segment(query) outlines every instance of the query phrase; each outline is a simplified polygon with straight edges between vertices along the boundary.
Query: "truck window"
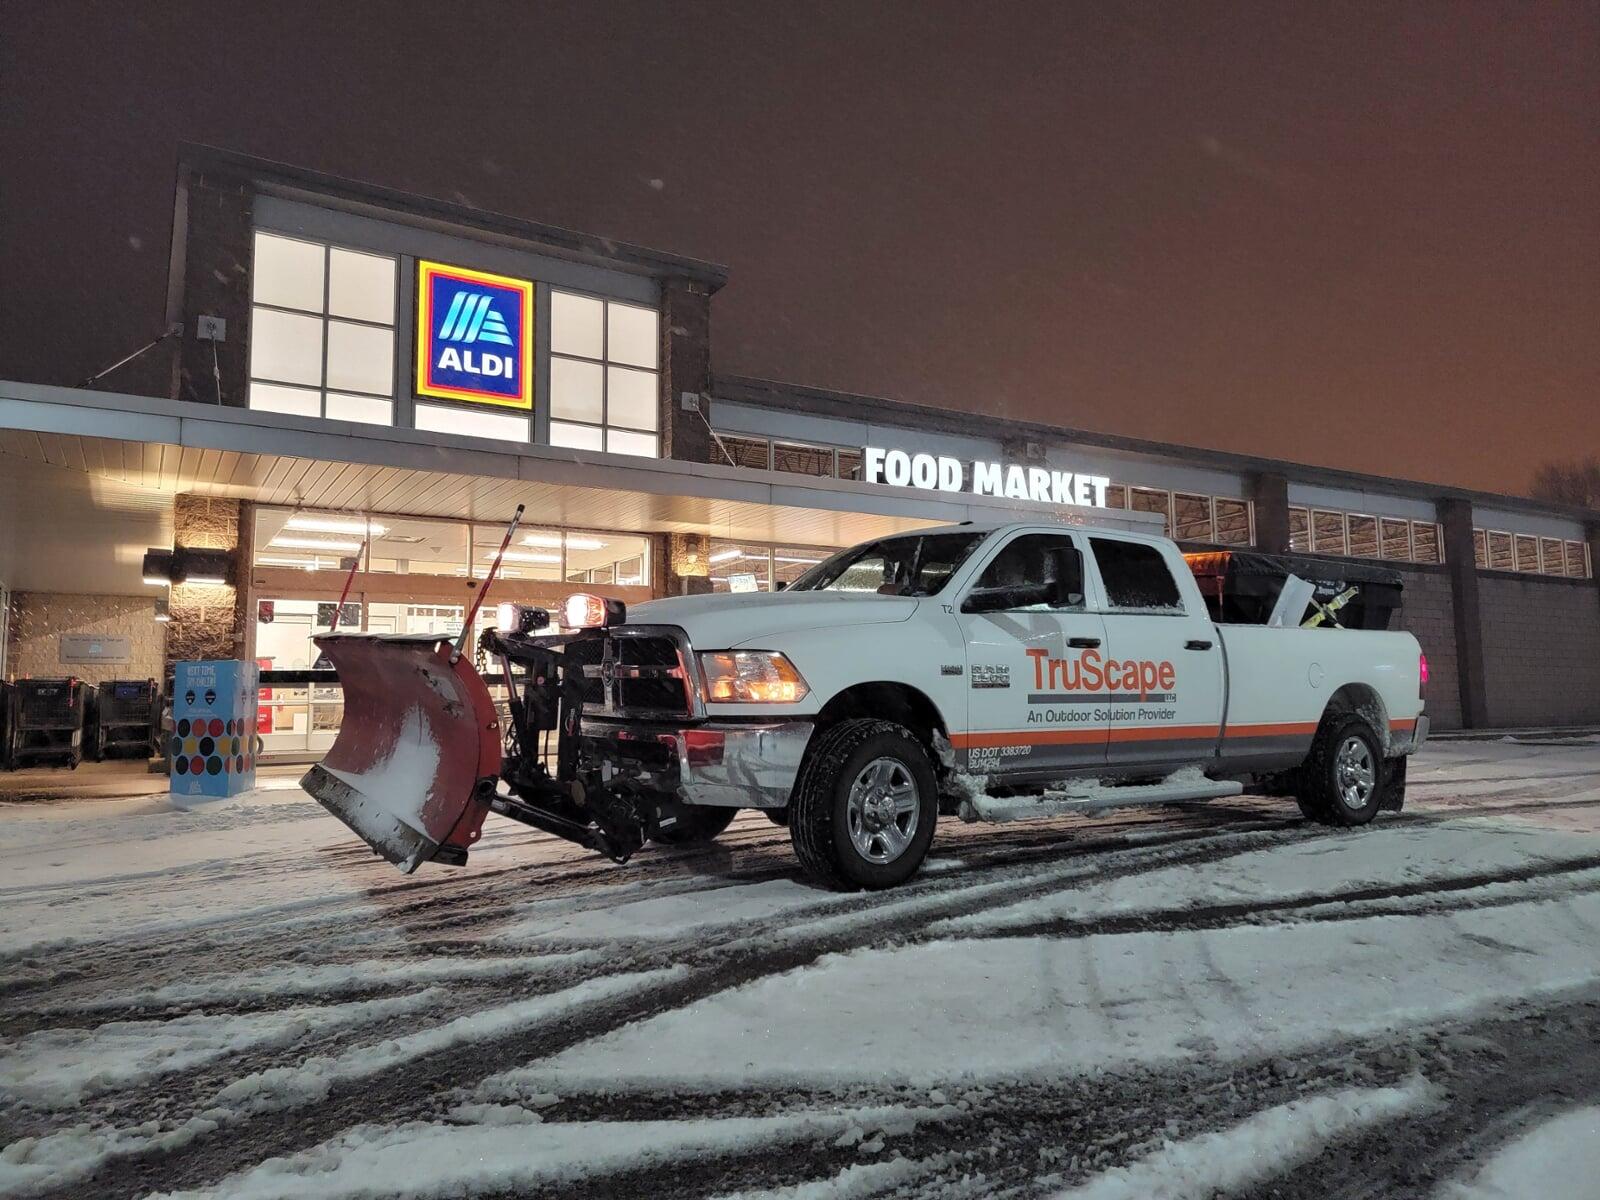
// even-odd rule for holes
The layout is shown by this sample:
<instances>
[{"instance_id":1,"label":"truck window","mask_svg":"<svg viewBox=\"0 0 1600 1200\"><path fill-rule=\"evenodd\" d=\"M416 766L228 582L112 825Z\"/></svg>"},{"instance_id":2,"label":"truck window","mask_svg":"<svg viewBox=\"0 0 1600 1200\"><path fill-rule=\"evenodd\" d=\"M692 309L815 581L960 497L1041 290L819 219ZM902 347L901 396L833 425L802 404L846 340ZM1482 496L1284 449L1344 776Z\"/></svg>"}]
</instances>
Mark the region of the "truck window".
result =
<instances>
[{"instance_id":1,"label":"truck window","mask_svg":"<svg viewBox=\"0 0 1600 1200\"><path fill-rule=\"evenodd\" d=\"M789 587L790 591L829 590L929 597L938 593L985 535L975 532L923 535L904 535L867 543L842 551L809 570Z\"/></svg>"},{"instance_id":2,"label":"truck window","mask_svg":"<svg viewBox=\"0 0 1600 1200\"><path fill-rule=\"evenodd\" d=\"M1025 534L1010 541L984 570L974 586L976 590L985 592L1003 589L1018 589L1019 599L1016 604L1004 606L1010 611L1083 611L1082 568L1079 552L1071 538L1055 534ZM1067 584L1063 601L1054 605L1023 594L1028 590L1055 580L1058 572L1067 571Z\"/></svg>"},{"instance_id":3,"label":"truck window","mask_svg":"<svg viewBox=\"0 0 1600 1200\"><path fill-rule=\"evenodd\" d=\"M1093 537L1090 543L1106 590L1108 606L1115 610L1170 614L1183 613L1183 607L1177 585L1160 551L1148 544Z\"/></svg>"}]
</instances>

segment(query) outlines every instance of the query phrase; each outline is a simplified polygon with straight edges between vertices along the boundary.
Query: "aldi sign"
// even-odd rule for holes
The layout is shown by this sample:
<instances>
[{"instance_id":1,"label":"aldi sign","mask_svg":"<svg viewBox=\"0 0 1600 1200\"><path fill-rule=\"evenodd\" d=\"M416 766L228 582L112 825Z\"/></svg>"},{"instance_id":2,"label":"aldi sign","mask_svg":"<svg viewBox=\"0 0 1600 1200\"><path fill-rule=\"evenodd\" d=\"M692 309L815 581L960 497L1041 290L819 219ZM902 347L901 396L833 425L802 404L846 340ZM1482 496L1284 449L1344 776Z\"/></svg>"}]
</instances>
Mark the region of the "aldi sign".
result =
<instances>
[{"instance_id":1,"label":"aldi sign","mask_svg":"<svg viewBox=\"0 0 1600 1200\"><path fill-rule=\"evenodd\" d=\"M524 409L532 409L533 283L423 260L419 265L418 300L417 394L421 396Z\"/></svg>"}]
</instances>

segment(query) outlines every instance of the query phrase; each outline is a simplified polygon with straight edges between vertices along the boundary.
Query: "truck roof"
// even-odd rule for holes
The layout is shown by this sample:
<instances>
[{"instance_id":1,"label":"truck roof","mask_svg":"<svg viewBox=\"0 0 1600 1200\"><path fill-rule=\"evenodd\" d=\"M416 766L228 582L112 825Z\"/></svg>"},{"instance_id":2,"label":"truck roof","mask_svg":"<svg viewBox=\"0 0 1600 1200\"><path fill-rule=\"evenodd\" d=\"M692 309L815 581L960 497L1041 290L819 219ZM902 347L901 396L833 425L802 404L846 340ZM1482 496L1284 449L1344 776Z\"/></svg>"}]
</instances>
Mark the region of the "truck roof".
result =
<instances>
[{"instance_id":1,"label":"truck roof","mask_svg":"<svg viewBox=\"0 0 1600 1200\"><path fill-rule=\"evenodd\" d=\"M975 520L926 528L890 536L911 536L924 534L974 532L985 534L1018 530L1068 529L1091 533L1098 532L1141 535L1159 539L1165 539L1164 526L1160 514L1137 512L1118 509L1084 509L1074 508L1056 519L1044 516L1030 520Z\"/></svg>"}]
</instances>

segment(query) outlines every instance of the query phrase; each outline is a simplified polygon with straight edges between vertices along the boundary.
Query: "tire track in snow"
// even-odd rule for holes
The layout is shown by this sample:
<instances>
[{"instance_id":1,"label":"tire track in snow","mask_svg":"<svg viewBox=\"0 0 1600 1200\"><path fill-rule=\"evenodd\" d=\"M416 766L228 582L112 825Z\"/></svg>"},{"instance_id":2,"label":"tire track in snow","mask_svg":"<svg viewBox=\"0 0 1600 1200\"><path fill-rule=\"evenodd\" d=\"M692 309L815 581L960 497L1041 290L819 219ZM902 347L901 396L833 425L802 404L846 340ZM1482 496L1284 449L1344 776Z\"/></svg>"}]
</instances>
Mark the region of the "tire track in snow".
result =
<instances>
[{"instance_id":1,"label":"tire track in snow","mask_svg":"<svg viewBox=\"0 0 1600 1200\"><path fill-rule=\"evenodd\" d=\"M1600 1101L1600 994L1592 990L1539 1009L1530 1007L1445 1034L1436 1044L1450 1064L1450 1103L1440 1109L1372 1129L1359 1138L1331 1147L1313 1161L1283 1173L1269 1183L1247 1194L1251 1200L1389 1200L1396 1195L1430 1195L1440 1181L1459 1174L1468 1163L1481 1160L1498 1145L1513 1138L1527 1115ZM1477 1051L1457 1052L1455 1045L1478 1042Z\"/></svg>"},{"instance_id":2,"label":"tire track in snow","mask_svg":"<svg viewBox=\"0 0 1600 1200\"><path fill-rule=\"evenodd\" d=\"M1417 907L1386 907L1380 902L1431 896L1446 896L1493 887L1580 875L1600 870L1599 854L1571 860L1397 884L1359 886L1315 894L1158 908L1092 918L1051 917L1036 921L986 925L980 923L938 931L937 936L954 936L969 939L1042 936L1065 939L1144 932L1176 932L1218 929L1243 924L1264 924L1262 918L1287 917L1293 921L1333 921L1362 919L1384 915L1419 915ZM1430 914L1532 902L1578 891L1600 892L1600 880L1587 880L1552 893L1530 892L1474 900L1467 894L1459 904L1434 906L1420 911Z\"/></svg>"},{"instance_id":3,"label":"tire track in snow","mask_svg":"<svg viewBox=\"0 0 1600 1200\"><path fill-rule=\"evenodd\" d=\"M747 930L734 930L720 945L697 946L692 938L622 954L613 969L630 973L658 969L674 961L684 965L684 976L638 996L608 998L556 1017L535 1031L416 1057L352 1086L334 1082L326 1099L228 1125L223 1133L201 1132L192 1143L174 1152L160 1150L121 1158L92 1179L96 1196L133 1198L151 1190L205 1186L264 1159L308 1149L322 1138L307 1132L336 1130L370 1122L395 1123L435 1116L441 1096L503 1070L509 1064L538 1059L605 1033L728 989L813 962L824 954L862 947L887 935L885 925L870 910L819 917L820 931L764 945ZM910 906L906 928L995 902L1021 898L1052 881L1074 883L1083 863L1045 873L1030 871L1015 880L982 880L951 888L936 876L929 895L909 896L894 892L897 902ZM1097 878L1122 877L1190 861L1204 861L1260 848L1259 835L1230 832L1212 836L1216 844L1167 848L1136 845L1125 853L1133 860Z\"/></svg>"}]
</instances>

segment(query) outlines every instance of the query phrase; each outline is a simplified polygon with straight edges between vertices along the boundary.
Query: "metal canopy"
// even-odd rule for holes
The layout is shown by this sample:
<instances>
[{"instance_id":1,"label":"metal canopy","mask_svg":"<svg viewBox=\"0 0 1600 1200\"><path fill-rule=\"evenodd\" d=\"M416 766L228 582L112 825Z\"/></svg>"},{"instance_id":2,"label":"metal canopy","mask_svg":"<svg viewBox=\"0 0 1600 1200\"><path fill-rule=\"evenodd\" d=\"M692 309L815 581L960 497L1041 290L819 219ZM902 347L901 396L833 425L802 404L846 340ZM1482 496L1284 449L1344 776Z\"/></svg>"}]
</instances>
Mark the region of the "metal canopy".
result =
<instances>
[{"instance_id":1,"label":"metal canopy","mask_svg":"<svg viewBox=\"0 0 1600 1200\"><path fill-rule=\"evenodd\" d=\"M1071 510L1031 502L870 485L849 481L492 441L124 395L0 381L0 452L19 475L21 462L64 469L104 482L106 493L200 494L283 506L498 521L521 502L530 523L642 532L696 532L744 540L837 546L929 524L1092 515L1097 522L1149 528L1154 518L1117 511Z\"/></svg>"}]
</instances>

